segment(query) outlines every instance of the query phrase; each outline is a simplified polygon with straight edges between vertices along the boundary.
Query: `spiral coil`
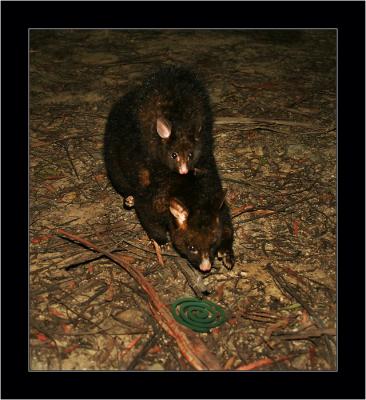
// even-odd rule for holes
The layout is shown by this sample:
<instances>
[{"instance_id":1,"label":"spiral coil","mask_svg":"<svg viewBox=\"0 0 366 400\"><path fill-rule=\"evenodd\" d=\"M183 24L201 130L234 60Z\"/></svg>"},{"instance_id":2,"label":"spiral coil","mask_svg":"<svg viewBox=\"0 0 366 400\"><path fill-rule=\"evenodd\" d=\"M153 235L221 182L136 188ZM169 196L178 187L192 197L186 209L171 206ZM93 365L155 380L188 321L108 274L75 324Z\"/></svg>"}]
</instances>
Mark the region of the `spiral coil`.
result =
<instances>
[{"instance_id":1,"label":"spiral coil","mask_svg":"<svg viewBox=\"0 0 366 400\"><path fill-rule=\"evenodd\" d=\"M197 332L207 332L211 329L220 325L226 321L225 311L219 306L214 303L207 300L201 300L193 298L184 298L176 300L172 305L172 313L175 319L180 323Z\"/></svg>"}]
</instances>

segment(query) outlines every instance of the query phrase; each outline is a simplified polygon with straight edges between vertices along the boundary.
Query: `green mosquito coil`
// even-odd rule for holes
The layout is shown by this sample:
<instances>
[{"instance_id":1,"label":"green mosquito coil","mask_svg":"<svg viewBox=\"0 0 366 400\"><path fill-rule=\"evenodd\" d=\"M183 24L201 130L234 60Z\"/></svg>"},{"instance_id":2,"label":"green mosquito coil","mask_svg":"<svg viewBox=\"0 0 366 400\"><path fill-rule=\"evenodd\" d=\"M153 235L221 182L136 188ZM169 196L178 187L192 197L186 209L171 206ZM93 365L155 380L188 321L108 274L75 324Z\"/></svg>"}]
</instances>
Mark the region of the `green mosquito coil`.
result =
<instances>
[{"instance_id":1,"label":"green mosquito coil","mask_svg":"<svg viewBox=\"0 0 366 400\"><path fill-rule=\"evenodd\" d=\"M194 298L183 298L177 300L171 305L172 309L172 313L176 321L197 332L208 332L213 328L223 324L226 320L225 310L213 302L206 300L201 300Z\"/></svg>"}]
</instances>

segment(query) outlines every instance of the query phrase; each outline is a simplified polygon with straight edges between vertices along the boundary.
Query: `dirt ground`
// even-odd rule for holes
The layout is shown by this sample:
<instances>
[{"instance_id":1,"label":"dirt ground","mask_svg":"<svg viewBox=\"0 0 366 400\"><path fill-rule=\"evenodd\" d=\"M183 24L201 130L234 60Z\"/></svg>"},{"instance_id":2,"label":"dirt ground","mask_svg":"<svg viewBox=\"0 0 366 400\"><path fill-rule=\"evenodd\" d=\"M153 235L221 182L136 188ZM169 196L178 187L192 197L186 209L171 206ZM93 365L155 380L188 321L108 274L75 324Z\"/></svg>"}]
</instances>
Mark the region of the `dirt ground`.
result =
<instances>
[{"instance_id":1,"label":"dirt ground","mask_svg":"<svg viewBox=\"0 0 366 400\"><path fill-rule=\"evenodd\" d=\"M122 201L107 179L102 156L104 130L108 114L115 101L159 64L186 64L195 69L205 82L210 93L215 119L215 155L232 214L235 233L234 247L236 266L229 272L218 261L209 275L194 274L196 281L207 288L206 298L225 308L228 321L208 333L197 334L209 352L216 357L221 369L290 371L307 370L335 370L337 366L336 335L336 31L192 31L30 30L30 289L30 369L35 370L194 370L174 337L167 333L152 314L148 296L134 278L113 261L57 234L57 228L74 234L120 256L148 280L166 306L183 297L193 297L195 293L185 271L176 265L177 255L171 247L163 251L164 266L160 265L154 249L133 211L124 209Z\"/></svg>"}]
</instances>

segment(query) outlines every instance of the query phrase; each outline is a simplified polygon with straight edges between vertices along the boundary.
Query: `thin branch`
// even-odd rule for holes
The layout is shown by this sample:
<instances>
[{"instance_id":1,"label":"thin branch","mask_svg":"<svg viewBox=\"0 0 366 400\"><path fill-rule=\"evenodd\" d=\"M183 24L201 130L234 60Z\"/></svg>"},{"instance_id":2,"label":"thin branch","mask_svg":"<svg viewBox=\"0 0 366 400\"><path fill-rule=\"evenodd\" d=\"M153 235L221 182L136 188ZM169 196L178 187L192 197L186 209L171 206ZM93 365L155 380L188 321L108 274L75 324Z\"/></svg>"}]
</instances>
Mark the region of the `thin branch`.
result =
<instances>
[{"instance_id":1,"label":"thin branch","mask_svg":"<svg viewBox=\"0 0 366 400\"><path fill-rule=\"evenodd\" d=\"M310 123L299 122L286 120L275 120L259 118L254 118L256 119L245 117L220 117L215 120L215 125L242 124L256 124L261 122L270 124L290 126L301 127L314 128L314 124Z\"/></svg>"}]
</instances>

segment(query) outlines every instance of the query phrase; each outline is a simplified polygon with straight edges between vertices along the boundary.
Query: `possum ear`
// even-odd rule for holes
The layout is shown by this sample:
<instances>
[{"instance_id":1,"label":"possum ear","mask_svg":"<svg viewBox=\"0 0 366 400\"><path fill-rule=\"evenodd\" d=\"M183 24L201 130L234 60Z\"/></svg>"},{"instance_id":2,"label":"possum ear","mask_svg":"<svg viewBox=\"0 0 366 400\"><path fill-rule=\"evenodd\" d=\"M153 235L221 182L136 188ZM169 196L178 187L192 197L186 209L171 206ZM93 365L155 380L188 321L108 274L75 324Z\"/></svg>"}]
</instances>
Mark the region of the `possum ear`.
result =
<instances>
[{"instance_id":1,"label":"possum ear","mask_svg":"<svg viewBox=\"0 0 366 400\"><path fill-rule=\"evenodd\" d=\"M227 191L226 187L216 198L215 201L215 208L218 210L220 210L222 207L224 203L226 197Z\"/></svg>"},{"instance_id":2,"label":"possum ear","mask_svg":"<svg viewBox=\"0 0 366 400\"><path fill-rule=\"evenodd\" d=\"M175 218L177 223L180 228L185 228L188 216L189 213L187 209L178 199L174 198L173 197L170 201L170 206L169 208L171 213Z\"/></svg>"},{"instance_id":3,"label":"possum ear","mask_svg":"<svg viewBox=\"0 0 366 400\"><path fill-rule=\"evenodd\" d=\"M171 123L167 120L161 117L157 119L156 129L158 134L161 138L166 139L170 137L171 133Z\"/></svg>"}]
</instances>

